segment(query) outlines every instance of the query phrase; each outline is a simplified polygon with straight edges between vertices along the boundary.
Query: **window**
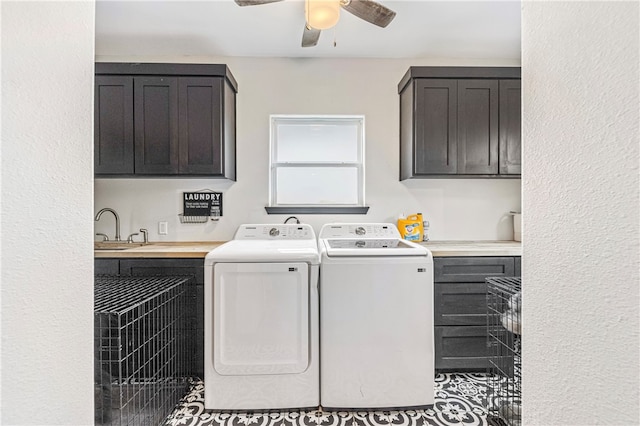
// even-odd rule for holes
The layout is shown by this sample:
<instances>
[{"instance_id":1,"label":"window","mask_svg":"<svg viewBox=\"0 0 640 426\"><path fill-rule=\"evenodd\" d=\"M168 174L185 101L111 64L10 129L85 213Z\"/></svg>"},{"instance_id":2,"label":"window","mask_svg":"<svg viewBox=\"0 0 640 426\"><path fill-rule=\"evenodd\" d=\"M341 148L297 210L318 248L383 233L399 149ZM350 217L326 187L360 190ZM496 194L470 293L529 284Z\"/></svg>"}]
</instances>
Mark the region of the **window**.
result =
<instances>
[{"instance_id":1,"label":"window","mask_svg":"<svg viewBox=\"0 0 640 426\"><path fill-rule=\"evenodd\" d=\"M368 209L364 204L364 116L316 116L272 115L270 133L271 154L270 161L270 178L269 213L365 213Z\"/></svg>"}]
</instances>

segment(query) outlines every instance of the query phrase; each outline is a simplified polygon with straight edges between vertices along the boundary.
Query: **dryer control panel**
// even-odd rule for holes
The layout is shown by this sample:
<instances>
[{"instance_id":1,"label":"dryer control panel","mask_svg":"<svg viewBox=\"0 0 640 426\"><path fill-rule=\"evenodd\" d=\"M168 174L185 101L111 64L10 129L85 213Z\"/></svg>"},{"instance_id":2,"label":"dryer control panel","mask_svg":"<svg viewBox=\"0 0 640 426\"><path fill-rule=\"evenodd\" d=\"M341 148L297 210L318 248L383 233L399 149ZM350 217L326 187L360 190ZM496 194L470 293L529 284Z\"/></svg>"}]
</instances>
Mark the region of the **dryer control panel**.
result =
<instances>
[{"instance_id":1,"label":"dryer control panel","mask_svg":"<svg viewBox=\"0 0 640 426\"><path fill-rule=\"evenodd\" d=\"M315 240L315 234L312 227L307 224L244 224L240 225L234 237L235 240Z\"/></svg>"}]
</instances>

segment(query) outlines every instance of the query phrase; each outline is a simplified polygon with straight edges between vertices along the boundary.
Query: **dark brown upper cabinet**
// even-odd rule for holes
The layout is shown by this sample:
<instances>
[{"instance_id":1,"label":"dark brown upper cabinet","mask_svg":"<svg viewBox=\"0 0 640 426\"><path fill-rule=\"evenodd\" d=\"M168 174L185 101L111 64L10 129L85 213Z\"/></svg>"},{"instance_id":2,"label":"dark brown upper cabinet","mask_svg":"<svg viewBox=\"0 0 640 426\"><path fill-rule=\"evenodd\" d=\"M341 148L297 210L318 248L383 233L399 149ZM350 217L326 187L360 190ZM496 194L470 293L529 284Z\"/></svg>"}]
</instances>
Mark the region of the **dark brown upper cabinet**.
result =
<instances>
[{"instance_id":1,"label":"dark brown upper cabinet","mask_svg":"<svg viewBox=\"0 0 640 426\"><path fill-rule=\"evenodd\" d=\"M400 179L435 177L518 177L520 169L520 68L514 67L411 67L398 86L400 97Z\"/></svg>"},{"instance_id":2,"label":"dark brown upper cabinet","mask_svg":"<svg viewBox=\"0 0 640 426\"><path fill-rule=\"evenodd\" d=\"M500 158L499 173L521 175L521 81L519 80L500 80L500 87L499 111L500 120Z\"/></svg>"},{"instance_id":3,"label":"dark brown upper cabinet","mask_svg":"<svg viewBox=\"0 0 640 426\"><path fill-rule=\"evenodd\" d=\"M409 155L413 152L413 157L405 160L415 164L415 174L437 173L442 174L457 174L457 81L445 79L420 79L415 82L415 150L403 152ZM404 102L409 101L411 97L400 98ZM413 105L405 105L408 110L412 110ZM412 123L406 122L407 127ZM406 120L404 114L401 119Z\"/></svg>"},{"instance_id":4,"label":"dark brown upper cabinet","mask_svg":"<svg viewBox=\"0 0 640 426\"><path fill-rule=\"evenodd\" d=\"M96 63L95 131L95 173L97 177L168 177L172 176L189 177L219 177L235 180L236 104L237 83L225 65L193 64L150 64Z\"/></svg>"},{"instance_id":5,"label":"dark brown upper cabinet","mask_svg":"<svg viewBox=\"0 0 640 426\"><path fill-rule=\"evenodd\" d=\"M178 109L178 77L134 77L134 84L135 171L136 174L153 175L171 175L180 173L179 166Z\"/></svg>"},{"instance_id":6,"label":"dark brown upper cabinet","mask_svg":"<svg viewBox=\"0 0 640 426\"><path fill-rule=\"evenodd\" d=\"M134 170L133 85L133 78L126 76L105 76L97 75L95 79L94 157L96 174L133 174Z\"/></svg>"},{"instance_id":7,"label":"dark brown upper cabinet","mask_svg":"<svg viewBox=\"0 0 640 426\"><path fill-rule=\"evenodd\" d=\"M458 132L458 174L498 174L498 81L469 79L469 80L458 80L458 118L457 122Z\"/></svg>"}]
</instances>

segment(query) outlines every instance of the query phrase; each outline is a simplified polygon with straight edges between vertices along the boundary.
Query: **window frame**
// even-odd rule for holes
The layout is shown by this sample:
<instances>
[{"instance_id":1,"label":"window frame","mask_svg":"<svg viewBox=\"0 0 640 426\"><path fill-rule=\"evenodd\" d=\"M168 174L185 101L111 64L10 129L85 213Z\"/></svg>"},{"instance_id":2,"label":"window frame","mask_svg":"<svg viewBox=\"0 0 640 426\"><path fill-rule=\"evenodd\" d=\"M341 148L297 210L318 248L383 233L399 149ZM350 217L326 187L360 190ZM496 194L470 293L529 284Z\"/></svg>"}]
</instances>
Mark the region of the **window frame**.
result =
<instances>
[{"instance_id":1,"label":"window frame","mask_svg":"<svg viewBox=\"0 0 640 426\"><path fill-rule=\"evenodd\" d=\"M268 205L266 209L268 213L295 213L318 214L329 213L352 214L366 214L369 208L365 204L365 115L308 115L274 114L270 116L269 172L269 184ZM343 161L277 161L278 147L277 133L279 124L295 124L319 124L354 124L358 125L357 157L356 161L347 162ZM356 168L357 174L357 203L351 204L277 204L277 174L279 169L288 168L310 168L308 167L319 168L327 167L337 168Z\"/></svg>"}]
</instances>

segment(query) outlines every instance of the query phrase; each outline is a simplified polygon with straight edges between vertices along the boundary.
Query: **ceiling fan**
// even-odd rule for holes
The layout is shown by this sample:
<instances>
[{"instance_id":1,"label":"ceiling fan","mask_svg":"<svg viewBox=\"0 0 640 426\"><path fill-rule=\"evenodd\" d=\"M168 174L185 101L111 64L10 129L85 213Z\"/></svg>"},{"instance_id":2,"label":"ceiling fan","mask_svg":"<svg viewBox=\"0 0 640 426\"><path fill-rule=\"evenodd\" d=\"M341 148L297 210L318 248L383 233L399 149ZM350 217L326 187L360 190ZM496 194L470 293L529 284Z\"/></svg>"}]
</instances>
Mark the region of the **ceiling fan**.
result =
<instances>
[{"instance_id":1,"label":"ceiling fan","mask_svg":"<svg viewBox=\"0 0 640 426\"><path fill-rule=\"evenodd\" d=\"M383 28L387 26L394 18L396 13L376 1L370 0L305 0L305 25L302 40L302 47L311 47L316 45L320 36L321 30L329 28L336 24L339 18L339 12L340 8L368 22ZM283 0L234 0L240 6L252 6L278 2Z\"/></svg>"}]
</instances>

